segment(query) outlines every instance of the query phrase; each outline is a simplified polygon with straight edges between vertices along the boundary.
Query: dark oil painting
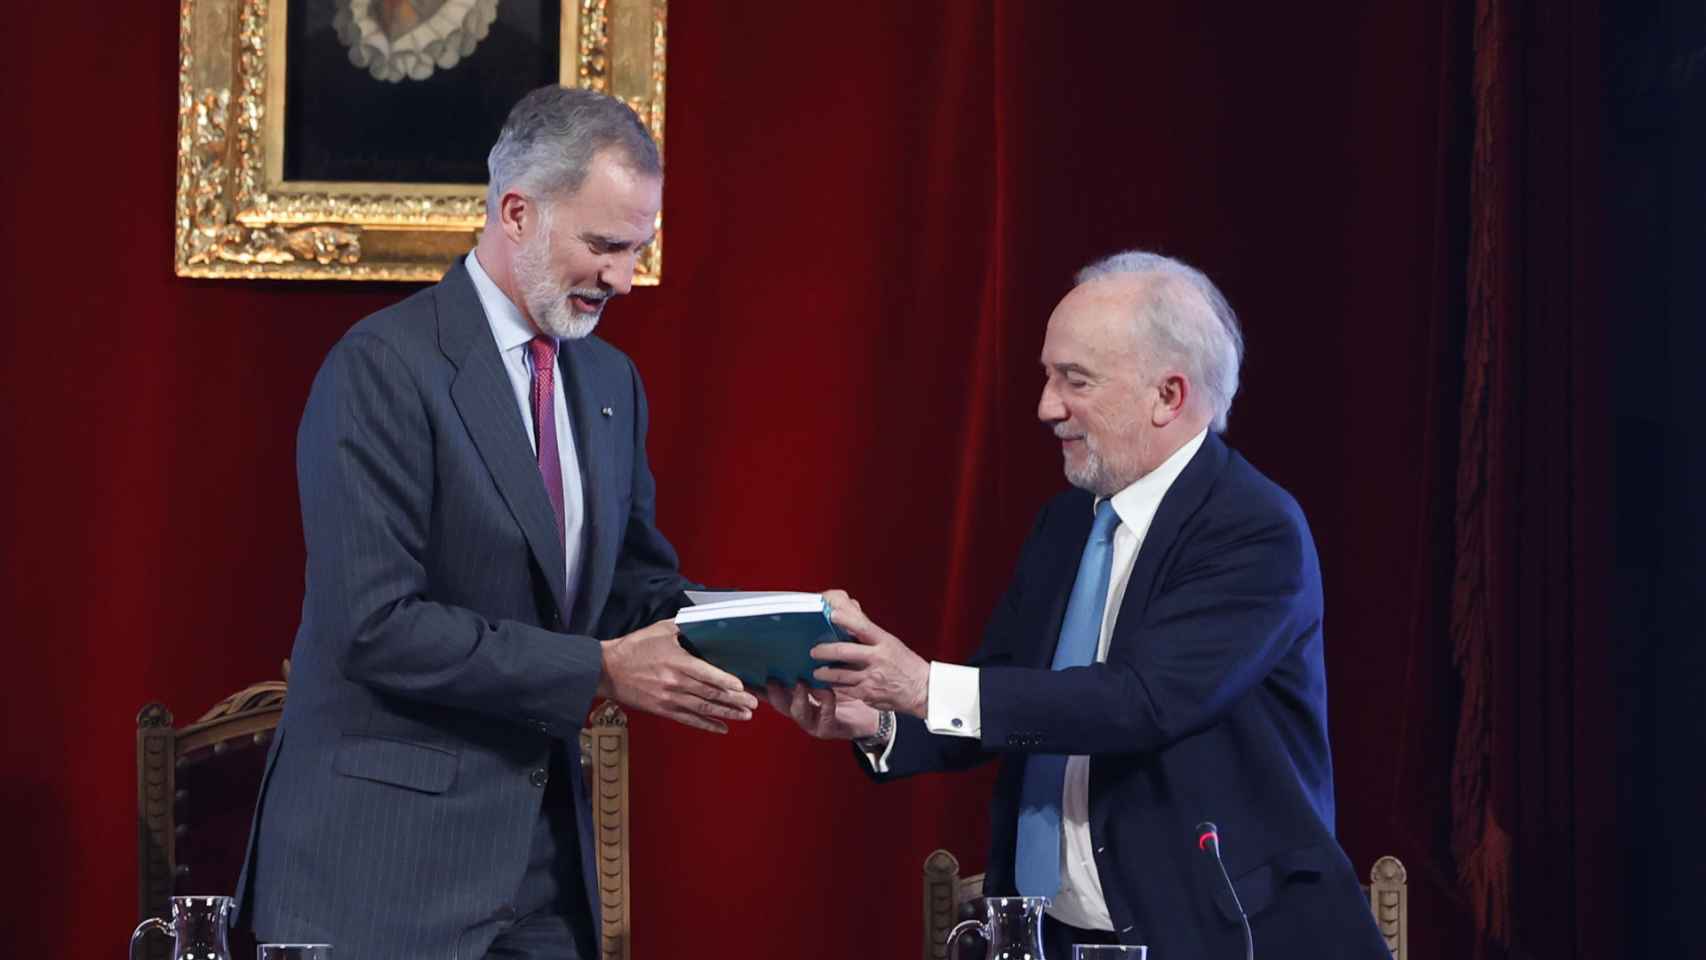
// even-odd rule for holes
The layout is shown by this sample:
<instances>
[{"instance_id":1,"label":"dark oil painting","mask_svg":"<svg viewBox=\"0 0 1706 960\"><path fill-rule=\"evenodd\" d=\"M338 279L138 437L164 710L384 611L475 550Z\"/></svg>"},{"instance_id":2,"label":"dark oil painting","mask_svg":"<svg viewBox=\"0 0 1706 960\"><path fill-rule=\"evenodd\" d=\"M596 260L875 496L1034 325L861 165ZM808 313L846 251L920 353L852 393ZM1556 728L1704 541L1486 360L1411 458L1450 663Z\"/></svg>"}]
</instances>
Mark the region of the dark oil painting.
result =
<instances>
[{"instance_id":1,"label":"dark oil painting","mask_svg":"<svg viewBox=\"0 0 1706 960\"><path fill-rule=\"evenodd\" d=\"M479 184L487 180L485 158L510 107L527 91L559 79L560 4L554 0L288 0L284 169L285 180Z\"/></svg>"}]
</instances>

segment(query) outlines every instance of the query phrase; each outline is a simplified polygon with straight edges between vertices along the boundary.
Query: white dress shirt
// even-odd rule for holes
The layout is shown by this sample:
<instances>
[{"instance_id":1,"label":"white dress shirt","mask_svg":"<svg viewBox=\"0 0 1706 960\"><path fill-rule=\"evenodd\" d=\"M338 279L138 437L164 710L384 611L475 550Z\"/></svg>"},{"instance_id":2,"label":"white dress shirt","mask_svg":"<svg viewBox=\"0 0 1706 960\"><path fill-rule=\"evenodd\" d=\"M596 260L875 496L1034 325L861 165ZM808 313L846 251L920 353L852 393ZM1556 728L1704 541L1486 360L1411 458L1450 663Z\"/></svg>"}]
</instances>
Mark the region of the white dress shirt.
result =
<instances>
[{"instance_id":1,"label":"white dress shirt","mask_svg":"<svg viewBox=\"0 0 1706 960\"><path fill-rule=\"evenodd\" d=\"M533 364L528 344L538 333L520 310L495 284L481 266L475 252L470 252L465 262L515 394L530 446L537 459L537 442L530 396ZM565 598L572 609L581 564L584 518L583 491L574 435L568 412L560 363L553 379L553 404L563 489L566 584Z\"/></svg>"},{"instance_id":2,"label":"white dress shirt","mask_svg":"<svg viewBox=\"0 0 1706 960\"><path fill-rule=\"evenodd\" d=\"M1058 920L1085 929L1112 930L1112 923L1094 859L1088 808L1089 756L1075 755L1068 758L1063 791L1061 885L1047 912ZM1104 662L1126 588L1136 559L1162 498L1207 438L1205 431L1198 433L1157 468L1109 498L1121 522L1114 532L1109 588L1094 662ZM931 733L981 738L981 707L978 669L960 665L932 661L930 668L926 724ZM866 751L875 768L884 771L893 740L879 757Z\"/></svg>"}]
</instances>

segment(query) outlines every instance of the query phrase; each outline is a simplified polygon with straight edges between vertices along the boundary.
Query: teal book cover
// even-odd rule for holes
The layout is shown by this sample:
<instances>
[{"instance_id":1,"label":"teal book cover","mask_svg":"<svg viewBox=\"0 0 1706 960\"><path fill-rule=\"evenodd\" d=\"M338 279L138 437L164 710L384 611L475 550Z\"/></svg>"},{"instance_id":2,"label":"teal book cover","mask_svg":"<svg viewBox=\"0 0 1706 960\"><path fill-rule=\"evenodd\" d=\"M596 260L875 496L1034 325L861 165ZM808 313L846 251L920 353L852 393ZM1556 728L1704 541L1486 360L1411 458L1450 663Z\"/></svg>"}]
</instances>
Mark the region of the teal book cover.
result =
<instances>
[{"instance_id":1,"label":"teal book cover","mask_svg":"<svg viewBox=\"0 0 1706 960\"><path fill-rule=\"evenodd\" d=\"M678 622L682 645L691 653L736 676L749 687L764 687L766 680L775 680L787 687L799 681L817 689L829 686L812 678L812 670L828 664L813 659L808 652L817 644L847 640L846 636L829 621L826 609L815 612L793 612L721 617L693 622Z\"/></svg>"}]
</instances>

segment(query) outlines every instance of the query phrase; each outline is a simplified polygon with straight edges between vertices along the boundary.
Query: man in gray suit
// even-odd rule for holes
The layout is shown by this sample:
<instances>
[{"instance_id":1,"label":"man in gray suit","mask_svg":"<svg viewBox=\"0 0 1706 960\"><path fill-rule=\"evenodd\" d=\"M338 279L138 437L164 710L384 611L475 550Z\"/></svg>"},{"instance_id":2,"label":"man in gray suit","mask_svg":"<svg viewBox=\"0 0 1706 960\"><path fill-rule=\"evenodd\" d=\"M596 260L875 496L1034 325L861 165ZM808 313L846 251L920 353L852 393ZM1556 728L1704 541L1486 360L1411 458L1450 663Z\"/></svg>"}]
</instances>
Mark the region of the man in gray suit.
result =
<instances>
[{"instance_id":1,"label":"man in gray suit","mask_svg":"<svg viewBox=\"0 0 1706 960\"><path fill-rule=\"evenodd\" d=\"M591 334L608 298L629 291L637 257L652 235L662 196L660 156L644 125L619 101L586 91L547 86L517 103L489 157L488 219L478 246L439 283L361 321L333 348L314 383L298 434L298 468L307 553L306 591L286 709L269 761L239 893L243 922L263 941L326 941L347 958L594 957L597 902L590 809L578 765L578 731L597 695L716 733L757 706L737 679L684 653L670 618L685 601L676 553L654 524L654 484L645 453L647 402L631 360Z\"/></svg>"}]
</instances>

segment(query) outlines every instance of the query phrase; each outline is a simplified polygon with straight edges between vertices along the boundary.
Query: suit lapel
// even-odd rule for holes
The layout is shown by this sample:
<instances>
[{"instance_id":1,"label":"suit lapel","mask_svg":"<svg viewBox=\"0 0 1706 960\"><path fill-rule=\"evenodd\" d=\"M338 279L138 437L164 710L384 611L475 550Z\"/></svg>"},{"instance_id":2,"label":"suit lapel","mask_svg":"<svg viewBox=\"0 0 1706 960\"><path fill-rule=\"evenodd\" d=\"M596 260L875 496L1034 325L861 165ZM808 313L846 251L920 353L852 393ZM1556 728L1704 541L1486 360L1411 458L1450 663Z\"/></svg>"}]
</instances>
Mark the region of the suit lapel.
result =
<instances>
[{"instance_id":1,"label":"suit lapel","mask_svg":"<svg viewBox=\"0 0 1706 960\"><path fill-rule=\"evenodd\" d=\"M595 362L587 341L571 340L563 341L559 354L559 368L573 427L584 501L584 520L581 580L569 621L571 631L586 632L593 628L591 613L609 592L614 566L614 556L620 540L611 469L616 460L613 456L613 417L604 415L604 409L613 406L612 387Z\"/></svg>"},{"instance_id":2,"label":"suit lapel","mask_svg":"<svg viewBox=\"0 0 1706 960\"><path fill-rule=\"evenodd\" d=\"M524 534L537 563L543 571L557 608L566 619L566 564L564 551L556 532L556 522L511 385L465 266L459 260L436 290L441 349L459 369L451 387L451 397L500 494Z\"/></svg>"},{"instance_id":3,"label":"suit lapel","mask_svg":"<svg viewBox=\"0 0 1706 960\"><path fill-rule=\"evenodd\" d=\"M1210 431L1200 448L1164 495L1139 550L1124 593L1109 650L1135 632L1142 619L1157 579L1185 523L1201 506L1228 459L1228 449L1220 438Z\"/></svg>"}]
</instances>

